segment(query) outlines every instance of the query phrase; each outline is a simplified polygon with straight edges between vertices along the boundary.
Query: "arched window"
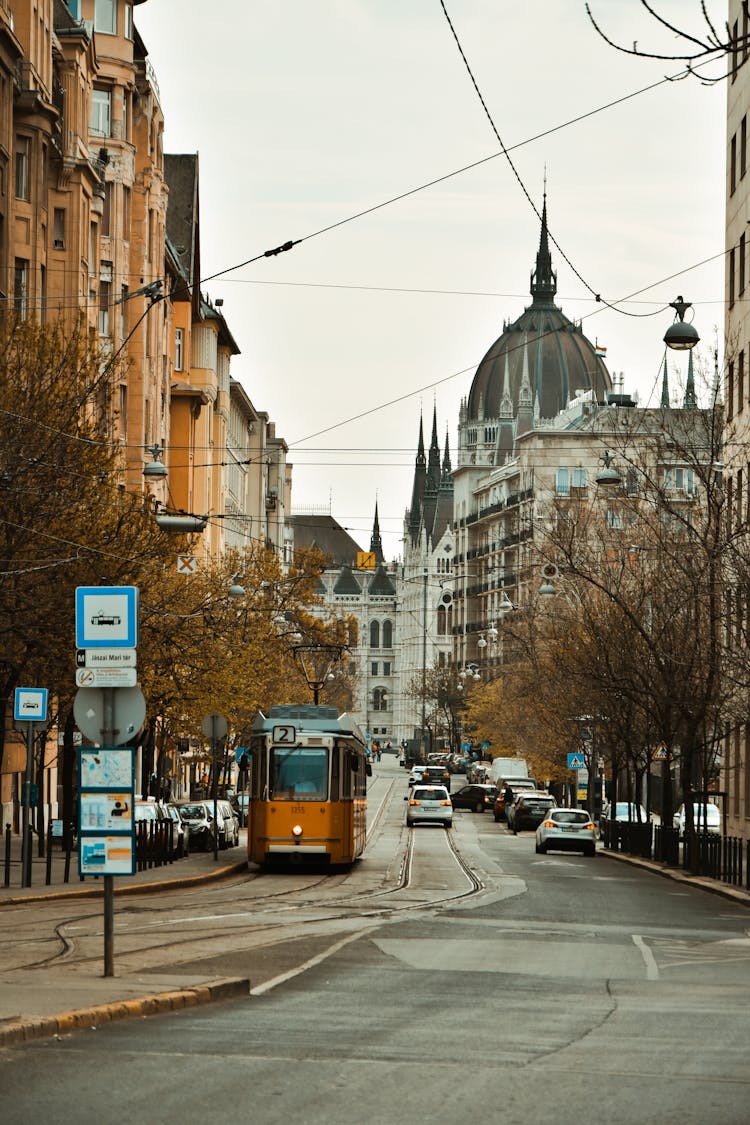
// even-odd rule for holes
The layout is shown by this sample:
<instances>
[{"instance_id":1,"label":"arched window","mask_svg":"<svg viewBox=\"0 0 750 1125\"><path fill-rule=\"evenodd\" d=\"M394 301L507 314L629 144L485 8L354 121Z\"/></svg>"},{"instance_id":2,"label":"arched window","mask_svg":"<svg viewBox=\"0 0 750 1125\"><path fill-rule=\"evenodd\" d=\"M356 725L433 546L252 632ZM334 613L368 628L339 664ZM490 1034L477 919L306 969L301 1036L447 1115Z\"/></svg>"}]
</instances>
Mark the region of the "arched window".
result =
<instances>
[{"instance_id":1,"label":"arched window","mask_svg":"<svg viewBox=\"0 0 750 1125\"><path fill-rule=\"evenodd\" d=\"M370 624L370 648L378 648L380 645L380 627L378 621L372 621Z\"/></svg>"},{"instance_id":2,"label":"arched window","mask_svg":"<svg viewBox=\"0 0 750 1125\"><path fill-rule=\"evenodd\" d=\"M444 605L439 605L437 612L437 634L440 636L444 636L446 632L446 610Z\"/></svg>"},{"instance_id":3,"label":"arched window","mask_svg":"<svg viewBox=\"0 0 750 1125\"><path fill-rule=\"evenodd\" d=\"M388 620L383 621L382 639L383 647L388 648L392 648L393 636L393 631L392 622Z\"/></svg>"},{"instance_id":4,"label":"arched window","mask_svg":"<svg viewBox=\"0 0 750 1125\"><path fill-rule=\"evenodd\" d=\"M376 711L387 711L387 690L383 687L374 689L373 694L373 709Z\"/></svg>"}]
</instances>

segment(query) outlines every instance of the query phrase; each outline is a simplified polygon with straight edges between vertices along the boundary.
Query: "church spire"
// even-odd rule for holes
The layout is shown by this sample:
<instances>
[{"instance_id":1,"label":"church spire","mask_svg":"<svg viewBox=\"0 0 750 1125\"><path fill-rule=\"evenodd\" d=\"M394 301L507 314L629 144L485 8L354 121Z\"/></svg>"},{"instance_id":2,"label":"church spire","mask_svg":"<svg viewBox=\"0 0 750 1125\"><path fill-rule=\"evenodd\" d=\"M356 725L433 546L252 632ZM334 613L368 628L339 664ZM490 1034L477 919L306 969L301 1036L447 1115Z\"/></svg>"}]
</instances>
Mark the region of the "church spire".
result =
<instances>
[{"instance_id":1,"label":"church spire","mask_svg":"<svg viewBox=\"0 0 750 1125\"><path fill-rule=\"evenodd\" d=\"M419 533L427 473L423 429L423 420L420 413L418 449L415 464L415 469L411 503L408 515L408 525L412 543L415 543Z\"/></svg>"},{"instance_id":2,"label":"church spire","mask_svg":"<svg viewBox=\"0 0 750 1125\"><path fill-rule=\"evenodd\" d=\"M553 303L553 299L556 292L557 277L552 269L551 256L549 251L545 186L541 224L540 243L536 258L536 267L531 276L531 294L535 305L549 305Z\"/></svg>"},{"instance_id":3,"label":"church spire","mask_svg":"<svg viewBox=\"0 0 750 1125\"><path fill-rule=\"evenodd\" d=\"M688 352L688 370L687 381L683 405L683 409L697 409L697 404L693 367L693 362L692 351Z\"/></svg>"},{"instance_id":4,"label":"church spire","mask_svg":"<svg viewBox=\"0 0 750 1125\"><path fill-rule=\"evenodd\" d=\"M379 526L378 504L376 499L373 527L370 544L370 551L375 555L376 563L379 565L384 562L384 557L382 547L382 543Z\"/></svg>"},{"instance_id":5,"label":"church spire","mask_svg":"<svg viewBox=\"0 0 750 1125\"><path fill-rule=\"evenodd\" d=\"M446 431L445 442L441 476L441 484L450 482L452 474L452 468L449 449L449 439L447 429Z\"/></svg>"},{"instance_id":6,"label":"church spire","mask_svg":"<svg viewBox=\"0 0 750 1125\"><path fill-rule=\"evenodd\" d=\"M427 487L435 489L439 486L441 474L440 459L440 450L438 442L436 412L436 407L434 407L433 414L432 431L427 471Z\"/></svg>"},{"instance_id":7,"label":"church spire","mask_svg":"<svg viewBox=\"0 0 750 1125\"><path fill-rule=\"evenodd\" d=\"M667 360L665 354L664 362L662 383L661 400L660 404L661 408L666 409L670 408L670 402L668 382Z\"/></svg>"},{"instance_id":8,"label":"church spire","mask_svg":"<svg viewBox=\"0 0 750 1125\"><path fill-rule=\"evenodd\" d=\"M518 399L518 408L516 422L516 437L533 429L534 416L533 411L533 398L529 373L528 350L528 335L524 334L522 377Z\"/></svg>"}]
</instances>

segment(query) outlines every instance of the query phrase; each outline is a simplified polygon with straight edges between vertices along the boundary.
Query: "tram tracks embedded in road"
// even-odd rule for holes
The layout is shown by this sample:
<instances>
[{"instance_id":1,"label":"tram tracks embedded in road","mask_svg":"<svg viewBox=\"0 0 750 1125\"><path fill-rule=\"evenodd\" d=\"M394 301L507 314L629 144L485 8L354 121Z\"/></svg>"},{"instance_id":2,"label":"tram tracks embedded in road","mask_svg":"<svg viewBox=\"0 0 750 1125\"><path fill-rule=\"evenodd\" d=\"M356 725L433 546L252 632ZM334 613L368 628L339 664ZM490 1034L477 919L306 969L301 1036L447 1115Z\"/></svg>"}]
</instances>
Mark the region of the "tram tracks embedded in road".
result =
<instances>
[{"instance_id":1,"label":"tram tracks embedded in road","mask_svg":"<svg viewBox=\"0 0 750 1125\"><path fill-rule=\"evenodd\" d=\"M139 957L149 958L168 947L175 966L190 959L192 950L206 957L205 947L235 934L255 948L267 943L263 937L287 940L290 928L309 933L311 927L362 920L406 918L410 913L438 910L481 893L486 885L461 853L455 830L438 833L467 882L469 887L426 890L419 900L402 897L415 892L415 838L420 832L432 836L428 829L405 829L401 820L400 844L404 851L392 886L363 887L364 871L356 864L348 872L330 875L295 873L295 887L284 886L288 874L254 872L206 893L189 892L197 908L188 915L180 907L185 895L180 890L165 892L171 900L161 905L151 898L147 904L128 899L119 910L118 958ZM86 913L58 922L53 931L61 946L49 956L21 966L26 969L44 969L63 962L80 967L100 961L100 914ZM424 865L440 859L441 848L422 858ZM86 932L74 933L76 927L86 927Z\"/></svg>"}]
</instances>

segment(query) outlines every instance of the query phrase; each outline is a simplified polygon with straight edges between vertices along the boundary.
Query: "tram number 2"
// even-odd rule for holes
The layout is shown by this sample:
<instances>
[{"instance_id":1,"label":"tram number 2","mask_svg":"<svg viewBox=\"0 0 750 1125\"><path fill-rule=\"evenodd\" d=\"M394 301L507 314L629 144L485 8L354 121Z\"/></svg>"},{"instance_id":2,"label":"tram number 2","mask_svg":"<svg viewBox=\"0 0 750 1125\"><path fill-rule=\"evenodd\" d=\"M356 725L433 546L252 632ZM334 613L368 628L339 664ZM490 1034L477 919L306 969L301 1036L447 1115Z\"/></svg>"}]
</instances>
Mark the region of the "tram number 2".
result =
<instances>
[{"instance_id":1,"label":"tram number 2","mask_svg":"<svg viewBox=\"0 0 750 1125\"><path fill-rule=\"evenodd\" d=\"M272 738L274 743L287 745L296 743L296 728L292 725L276 725L273 727Z\"/></svg>"}]
</instances>

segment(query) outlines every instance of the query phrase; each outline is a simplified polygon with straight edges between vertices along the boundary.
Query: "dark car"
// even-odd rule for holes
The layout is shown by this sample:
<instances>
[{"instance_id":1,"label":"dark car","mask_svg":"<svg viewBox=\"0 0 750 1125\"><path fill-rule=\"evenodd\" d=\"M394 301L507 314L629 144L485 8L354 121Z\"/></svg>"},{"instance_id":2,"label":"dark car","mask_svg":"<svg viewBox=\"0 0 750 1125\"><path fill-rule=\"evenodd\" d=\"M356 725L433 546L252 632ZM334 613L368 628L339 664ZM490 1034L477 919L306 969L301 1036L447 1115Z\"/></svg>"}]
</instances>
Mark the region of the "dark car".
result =
<instances>
[{"instance_id":1,"label":"dark car","mask_svg":"<svg viewBox=\"0 0 750 1125\"><path fill-rule=\"evenodd\" d=\"M515 834L522 829L536 829L545 818L547 810L557 805L555 799L548 793L534 791L520 794L515 798L507 815L509 829Z\"/></svg>"},{"instance_id":2,"label":"dark car","mask_svg":"<svg viewBox=\"0 0 750 1125\"><path fill-rule=\"evenodd\" d=\"M454 809L465 809L475 812L482 813L492 809L497 790L493 784L476 784L464 785L451 795L451 799Z\"/></svg>"},{"instance_id":3,"label":"dark car","mask_svg":"<svg viewBox=\"0 0 750 1125\"><path fill-rule=\"evenodd\" d=\"M423 784L436 785L443 785L450 792L451 774L446 764L441 765L430 764L423 767L421 780Z\"/></svg>"}]
</instances>

